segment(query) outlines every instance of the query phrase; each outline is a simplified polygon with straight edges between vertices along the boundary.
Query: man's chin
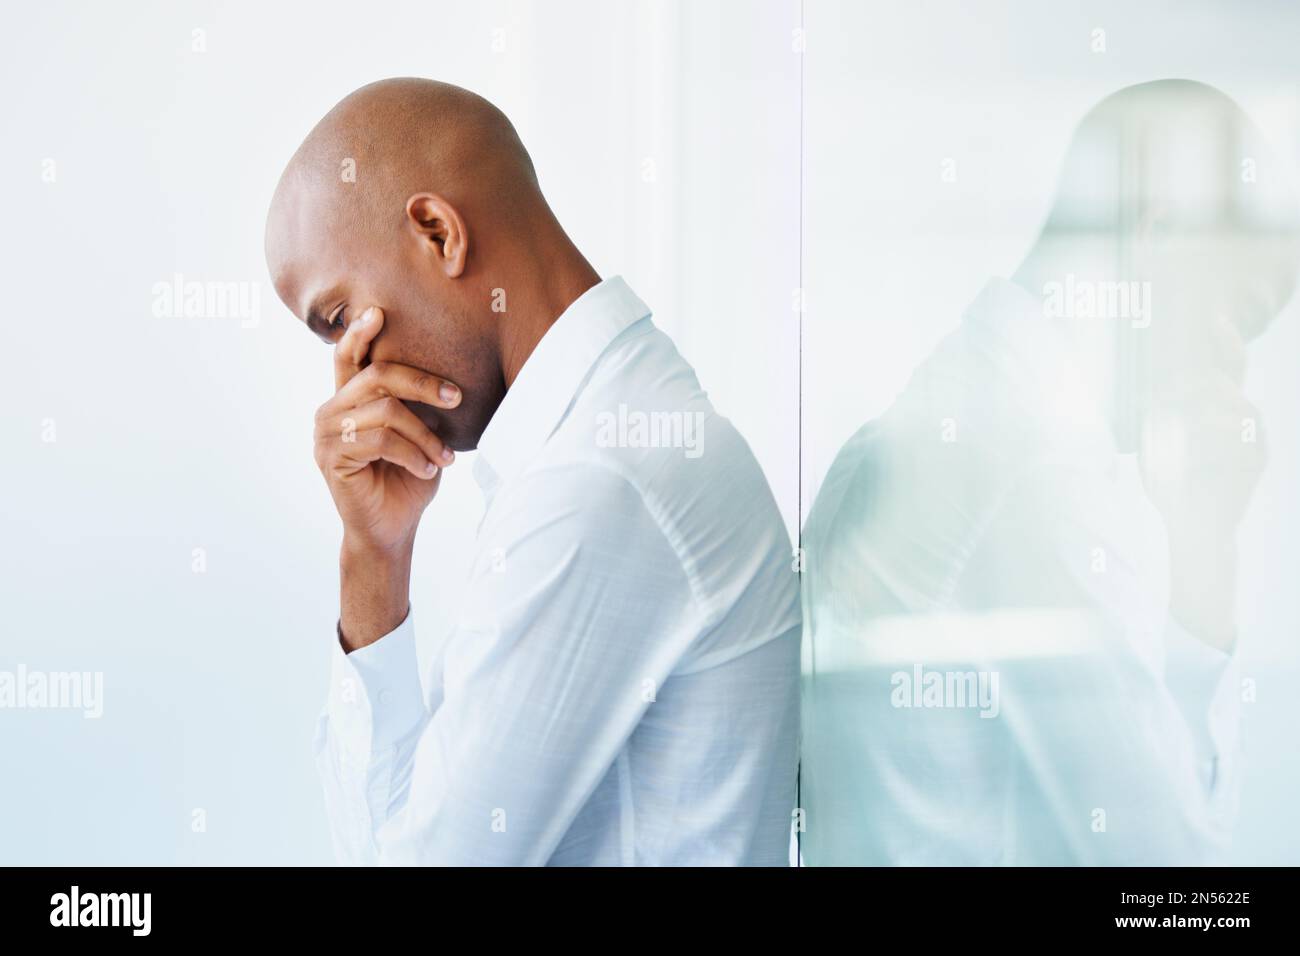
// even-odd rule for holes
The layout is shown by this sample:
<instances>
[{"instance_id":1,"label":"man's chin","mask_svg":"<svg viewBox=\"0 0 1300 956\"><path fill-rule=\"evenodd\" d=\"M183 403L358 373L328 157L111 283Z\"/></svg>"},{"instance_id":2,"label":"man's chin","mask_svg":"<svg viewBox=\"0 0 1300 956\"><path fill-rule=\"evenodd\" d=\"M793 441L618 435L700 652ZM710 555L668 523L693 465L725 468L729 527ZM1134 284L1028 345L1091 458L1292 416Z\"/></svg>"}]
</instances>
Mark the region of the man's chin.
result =
<instances>
[{"instance_id":1,"label":"man's chin","mask_svg":"<svg viewBox=\"0 0 1300 956\"><path fill-rule=\"evenodd\" d=\"M474 450L477 445L482 429L475 429L472 423L467 420L468 409L463 408L451 409L442 409L419 402L404 400L404 404L413 411L423 424L442 440L444 444L458 452Z\"/></svg>"}]
</instances>

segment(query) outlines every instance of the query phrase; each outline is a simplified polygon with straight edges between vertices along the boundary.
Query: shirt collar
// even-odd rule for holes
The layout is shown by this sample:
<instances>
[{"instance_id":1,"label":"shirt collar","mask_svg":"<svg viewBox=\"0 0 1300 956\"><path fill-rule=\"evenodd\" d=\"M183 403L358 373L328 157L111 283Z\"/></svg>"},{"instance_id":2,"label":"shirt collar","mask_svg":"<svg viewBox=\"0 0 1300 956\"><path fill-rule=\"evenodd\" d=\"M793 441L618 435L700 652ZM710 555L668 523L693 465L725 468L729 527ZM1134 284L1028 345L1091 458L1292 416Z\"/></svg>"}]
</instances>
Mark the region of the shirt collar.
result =
<instances>
[{"instance_id":1,"label":"shirt collar","mask_svg":"<svg viewBox=\"0 0 1300 956\"><path fill-rule=\"evenodd\" d=\"M634 293L620 275L598 282L570 304L543 336L525 362L479 440L473 476L486 494L513 477L538 453L558 425L597 359L622 331L652 312Z\"/></svg>"}]
</instances>

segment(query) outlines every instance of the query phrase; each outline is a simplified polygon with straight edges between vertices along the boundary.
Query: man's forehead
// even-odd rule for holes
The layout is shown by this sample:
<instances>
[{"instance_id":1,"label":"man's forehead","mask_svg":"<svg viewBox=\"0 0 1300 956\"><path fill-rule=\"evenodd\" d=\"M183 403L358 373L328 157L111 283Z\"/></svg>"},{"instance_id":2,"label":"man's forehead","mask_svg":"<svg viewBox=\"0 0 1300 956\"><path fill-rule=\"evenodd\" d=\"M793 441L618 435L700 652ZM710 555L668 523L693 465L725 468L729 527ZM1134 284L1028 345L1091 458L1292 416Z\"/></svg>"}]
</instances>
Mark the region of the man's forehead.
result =
<instances>
[{"instance_id":1,"label":"man's forehead","mask_svg":"<svg viewBox=\"0 0 1300 956\"><path fill-rule=\"evenodd\" d=\"M320 258L295 258L286 262L273 273L273 283L279 297L299 319L306 321L314 311L319 311L321 300L332 293L338 286L334 270L327 268Z\"/></svg>"},{"instance_id":2,"label":"man's forehead","mask_svg":"<svg viewBox=\"0 0 1300 956\"><path fill-rule=\"evenodd\" d=\"M330 212L302 195L277 196L267 225L267 259L274 286L281 300L301 318L305 316L312 299L335 271L341 256L341 246L346 238L339 229L332 228Z\"/></svg>"}]
</instances>

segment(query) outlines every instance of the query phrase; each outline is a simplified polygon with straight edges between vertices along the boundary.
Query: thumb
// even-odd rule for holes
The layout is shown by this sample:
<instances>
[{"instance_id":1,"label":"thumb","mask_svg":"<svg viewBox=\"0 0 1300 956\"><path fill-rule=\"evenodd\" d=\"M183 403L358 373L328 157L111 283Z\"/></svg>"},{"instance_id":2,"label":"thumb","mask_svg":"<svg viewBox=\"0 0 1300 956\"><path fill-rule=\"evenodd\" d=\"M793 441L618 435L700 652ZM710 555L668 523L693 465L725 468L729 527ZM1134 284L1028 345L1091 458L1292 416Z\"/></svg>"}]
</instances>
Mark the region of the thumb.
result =
<instances>
[{"instance_id":1,"label":"thumb","mask_svg":"<svg viewBox=\"0 0 1300 956\"><path fill-rule=\"evenodd\" d=\"M364 366L370 346L384 324L383 310L378 307L372 306L362 312L360 316L349 324L335 347L335 379L336 391L358 374Z\"/></svg>"}]
</instances>

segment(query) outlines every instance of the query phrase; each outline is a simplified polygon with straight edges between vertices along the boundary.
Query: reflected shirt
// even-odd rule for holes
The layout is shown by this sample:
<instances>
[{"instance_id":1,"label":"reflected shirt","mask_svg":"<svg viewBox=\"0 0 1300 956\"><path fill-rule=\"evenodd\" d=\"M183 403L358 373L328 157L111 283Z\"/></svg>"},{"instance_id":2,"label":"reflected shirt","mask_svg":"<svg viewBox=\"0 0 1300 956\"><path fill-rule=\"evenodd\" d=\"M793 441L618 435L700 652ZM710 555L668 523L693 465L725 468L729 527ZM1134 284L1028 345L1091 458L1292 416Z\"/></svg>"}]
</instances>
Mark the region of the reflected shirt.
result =
<instances>
[{"instance_id":1,"label":"reflected shirt","mask_svg":"<svg viewBox=\"0 0 1300 956\"><path fill-rule=\"evenodd\" d=\"M713 410L693 371L622 279L611 277L582 294L554 323L528 359L482 436L472 471L487 501L460 618L432 649L426 674L418 673L413 612L392 633L348 655L334 642L330 693L316 729L315 750L338 858L347 863L482 865L787 865L797 765L799 606L789 538L762 471L739 432Z\"/></svg>"},{"instance_id":2,"label":"reflected shirt","mask_svg":"<svg viewBox=\"0 0 1300 956\"><path fill-rule=\"evenodd\" d=\"M1042 302L1006 279L989 281L954 332L918 367L892 407L849 439L822 483L804 531L806 640L802 794L809 827L801 845L807 863L936 865L1195 864L1216 861L1227 847L1238 799L1240 686L1236 655L1215 650L1186 632L1168 612L1168 567L1164 523L1145 495L1134 456L1119 453L1106 414L1106 389L1083 367L1068 329L1045 318Z\"/></svg>"}]
</instances>

